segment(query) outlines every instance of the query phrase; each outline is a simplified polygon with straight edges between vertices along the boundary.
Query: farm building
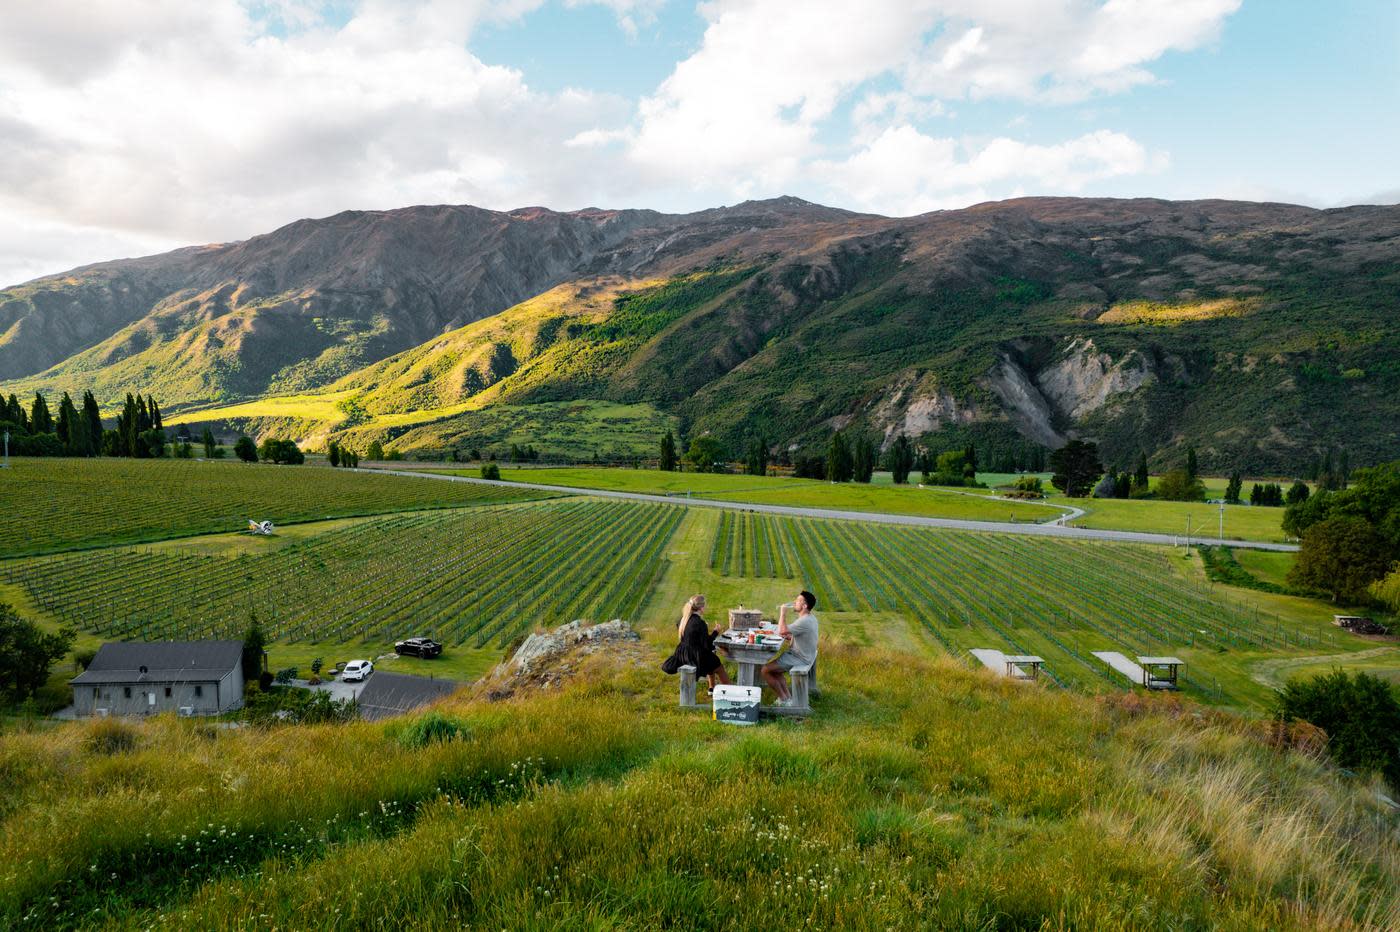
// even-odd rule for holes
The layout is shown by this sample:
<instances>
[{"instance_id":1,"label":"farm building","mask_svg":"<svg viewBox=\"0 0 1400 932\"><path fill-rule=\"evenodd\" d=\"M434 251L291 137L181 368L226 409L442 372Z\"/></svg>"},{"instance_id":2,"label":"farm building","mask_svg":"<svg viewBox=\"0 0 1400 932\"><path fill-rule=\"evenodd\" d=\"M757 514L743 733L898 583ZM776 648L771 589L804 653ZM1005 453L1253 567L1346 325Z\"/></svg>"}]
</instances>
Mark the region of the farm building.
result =
<instances>
[{"instance_id":1,"label":"farm building","mask_svg":"<svg viewBox=\"0 0 1400 932\"><path fill-rule=\"evenodd\" d=\"M368 720L376 720L402 714L447 696L463 685L457 681L375 671L357 696L361 716Z\"/></svg>"},{"instance_id":2,"label":"farm building","mask_svg":"<svg viewBox=\"0 0 1400 932\"><path fill-rule=\"evenodd\" d=\"M121 642L104 644L84 672L69 682L73 688L75 712L79 716L104 715L142 716L173 710L186 715L212 715L240 707L243 699L242 642L209 640L184 642Z\"/></svg>"}]
</instances>

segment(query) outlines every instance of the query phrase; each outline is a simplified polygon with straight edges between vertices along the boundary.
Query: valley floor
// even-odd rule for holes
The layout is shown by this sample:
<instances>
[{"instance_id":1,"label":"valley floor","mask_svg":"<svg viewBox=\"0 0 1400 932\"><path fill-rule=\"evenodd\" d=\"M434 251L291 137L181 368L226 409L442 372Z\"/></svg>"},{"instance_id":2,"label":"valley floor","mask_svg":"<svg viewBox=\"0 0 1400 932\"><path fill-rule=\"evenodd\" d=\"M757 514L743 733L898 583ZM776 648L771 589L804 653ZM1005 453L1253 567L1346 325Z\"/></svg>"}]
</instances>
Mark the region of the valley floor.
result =
<instances>
[{"instance_id":1,"label":"valley floor","mask_svg":"<svg viewBox=\"0 0 1400 932\"><path fill-rule=\"evenodd\" d=\"M280 637L270 648L273 668L383 654L394 637L428 628L450 642L442 661L386 661L385 667L476 677L527 631L577 617L627 617L642 635L642 663L599 652L554 687L492 702L485 686L465 690L428 713L382 723L230 729L176 718L68 723L0 721L0 925L10 928L293 928L322 925L559 929L749 929L766 925L867 930L942 928L1249 929L1395 928L1400 922L1400 825L1379 784L1343 776L1306 741L1258 717L1280 676L1322 664L1394 669L1400 647L1348 636L1329 625L1329 605L1208 583L1194 551L1102 542L1047 540L568 496L538 502L480 495L469 503L290 524L269 538L227 533L0 560L0 596L51 627L65 620L130 636L239 629L252 605ZM810 717L736 729L676 705L676 681L659 673L684 599L704 592L718 626L731 605L773 608L803 586L821 595L821 690ZM1185 696L1147 696L1089 665L1089 651L1103 646L1180 653L1189 665ZM965 650L981 645L1042 652L1054 677L1028 687L969 666ZM272 486L355 478L272 468L247 474ZM413 502L449 483L375 476L376 483L403 482Z\"/></svg>"}]
</instances>

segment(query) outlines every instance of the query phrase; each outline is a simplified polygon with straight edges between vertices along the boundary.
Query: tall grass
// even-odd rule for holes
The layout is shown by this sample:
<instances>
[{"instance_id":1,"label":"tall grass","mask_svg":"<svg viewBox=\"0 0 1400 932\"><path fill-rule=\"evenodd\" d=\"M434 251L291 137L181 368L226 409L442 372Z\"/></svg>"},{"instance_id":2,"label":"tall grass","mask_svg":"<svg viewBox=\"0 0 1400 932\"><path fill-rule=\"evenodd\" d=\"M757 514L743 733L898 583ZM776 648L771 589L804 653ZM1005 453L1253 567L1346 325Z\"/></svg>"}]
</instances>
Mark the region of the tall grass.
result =
<instances>
[{"instance_id":1,"label":"tall grass","mask_svg":"<svg viewBox=\"0 0 1400 932\"><path fill-rule=\"evenodd\" d=\"M455 699L420 720L452 722L449 740L405 740L404 735L445 731L438 725L403 723L227 731L166 719L131 725L132 741L97 742L93 725L1 736L0 925L21 927L293 928L347 923L442 928L1063 928L1394 928L1400 921L1400 852L1396 817L1376 801L1374 785L1344 779L1322 760L1273 747L1252 723L1185 707L1128 706L999 681L956 666L856 648L833 648L823 653L823 692L812 718L738 730L674 707L673 685L646 669L611 670L598 661L565 690L492 704L478 695Z\"/></svg>"}]
</instances>

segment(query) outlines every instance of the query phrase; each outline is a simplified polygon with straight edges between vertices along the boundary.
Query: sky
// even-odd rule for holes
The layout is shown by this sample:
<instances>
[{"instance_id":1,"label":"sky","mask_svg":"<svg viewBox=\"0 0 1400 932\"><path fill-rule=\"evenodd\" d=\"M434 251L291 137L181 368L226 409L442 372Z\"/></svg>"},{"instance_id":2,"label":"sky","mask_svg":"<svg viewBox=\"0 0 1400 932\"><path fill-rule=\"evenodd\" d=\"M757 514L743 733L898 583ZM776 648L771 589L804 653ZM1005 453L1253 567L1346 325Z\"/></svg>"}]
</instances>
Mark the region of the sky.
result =
<instances>
[{"instance_id":1,"label":"sky","mask_svg":"<svg viewBox=\"0 0 1400 932\"><path fill-rule=\"evenodd\" d=\"M704 0L0 0L0 287L92 262L256 235L304 217L426 203L466 203L494 209L634 207L680 212L787 194L850 209L902 216L1028 194L1274 200L1326 207L1400 200L1400 2L1372 0Z\"/></svg>"}]
</instances>

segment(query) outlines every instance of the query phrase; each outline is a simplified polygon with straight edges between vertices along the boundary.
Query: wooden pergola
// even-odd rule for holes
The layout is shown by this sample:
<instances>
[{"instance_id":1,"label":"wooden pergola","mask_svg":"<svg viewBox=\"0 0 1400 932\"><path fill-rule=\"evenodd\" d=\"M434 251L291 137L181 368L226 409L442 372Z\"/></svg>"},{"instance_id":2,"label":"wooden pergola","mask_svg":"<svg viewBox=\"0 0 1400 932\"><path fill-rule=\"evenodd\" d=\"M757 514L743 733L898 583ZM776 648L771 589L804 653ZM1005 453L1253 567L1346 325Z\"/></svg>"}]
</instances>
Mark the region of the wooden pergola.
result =
<instances>
[{"instance_id":1,"label":"wooden pergola","mask_svg":"<svg viewBox=\"0 0 1400 932\"><path fill-rule=\"evenodd\" d=\"M1173 656L1148 656L1136 658L1142 670L1142 686L1151 689L1178 689L1178 681L1179 669L1185 664L1180 659Z\"/></svg>"},{"instance_id":2,"label":"wooden pergola","mask_svg":"<svg viewBox=\"0 0 1400 932\"><path fill-rule=\"evenodd\" d=\"M1011 679L1032 680L1038 679L1044 661L1042 657L1031 655L1004 655L1002 659L1006 666L1005 675Z\"/></svg>"}]
</instances>

